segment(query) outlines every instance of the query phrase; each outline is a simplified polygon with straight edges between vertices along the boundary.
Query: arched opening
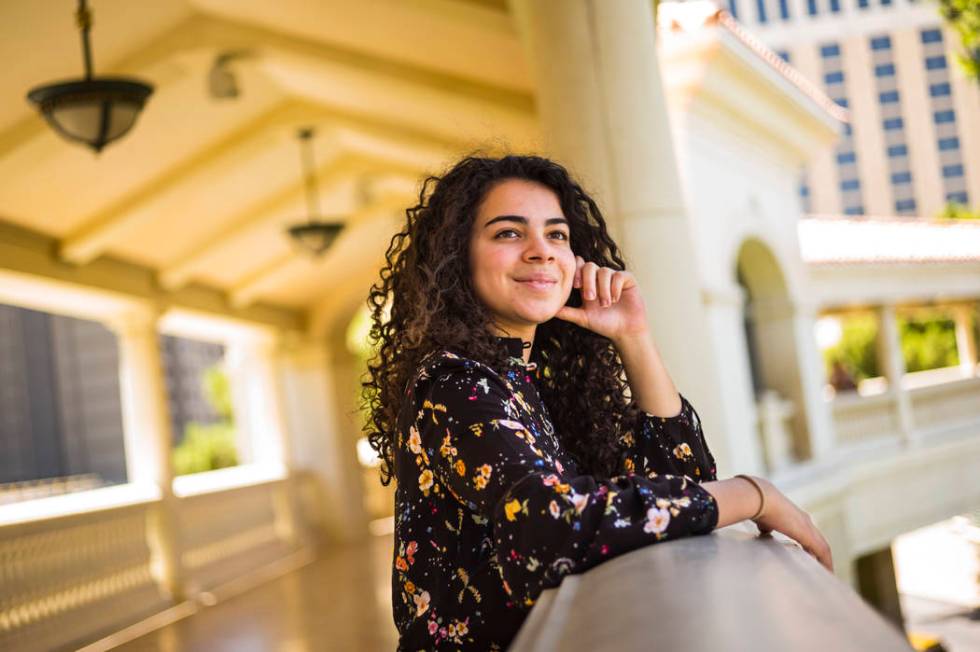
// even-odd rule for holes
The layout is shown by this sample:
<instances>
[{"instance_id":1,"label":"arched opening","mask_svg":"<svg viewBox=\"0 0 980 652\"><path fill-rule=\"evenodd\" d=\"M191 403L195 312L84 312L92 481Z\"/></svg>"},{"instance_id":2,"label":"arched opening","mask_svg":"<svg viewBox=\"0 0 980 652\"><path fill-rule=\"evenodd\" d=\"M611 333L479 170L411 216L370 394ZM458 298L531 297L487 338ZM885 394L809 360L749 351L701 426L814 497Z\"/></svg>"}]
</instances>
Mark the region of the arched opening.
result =
<instances>
[{"instance_id":1,"label":"arched opening","mask_svg":"<svg viewBox=\"0 0 980 652\"><path fill-rule=\"evenodd\" d=\"M768 467L773 470L794 460L802 460L811 456L804 390L801 380L802 367L800 363L802 354L796 322L796 314L780 264L768 246L754 237L745 241L739 249L735 272L736 281L743 290L743 321L748 360L759 417L759 426Z\"/></svg>"}]
</instances>

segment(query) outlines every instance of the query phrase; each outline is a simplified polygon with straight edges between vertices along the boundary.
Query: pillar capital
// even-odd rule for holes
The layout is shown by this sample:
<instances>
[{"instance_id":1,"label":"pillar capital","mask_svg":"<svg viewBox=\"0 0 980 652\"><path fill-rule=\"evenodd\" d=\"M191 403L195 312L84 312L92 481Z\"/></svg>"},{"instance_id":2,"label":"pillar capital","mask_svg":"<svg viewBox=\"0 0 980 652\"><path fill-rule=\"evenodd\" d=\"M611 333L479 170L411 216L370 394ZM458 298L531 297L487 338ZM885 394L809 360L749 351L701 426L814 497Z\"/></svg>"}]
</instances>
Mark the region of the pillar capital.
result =
<instances>
[{"instance_id":1,"label":"pillar capital","mask_svg":"<svg viewBox=\"0 0 980 652\"><path fill-rule=\"evenodd\" d=\"M163 314L163 310L155 306L147 305L139 307L132 307L105 318L102 323L111 331L121 338L132 335L137 335L158 331L159 322Z\"/></svg>"}]
</instances>

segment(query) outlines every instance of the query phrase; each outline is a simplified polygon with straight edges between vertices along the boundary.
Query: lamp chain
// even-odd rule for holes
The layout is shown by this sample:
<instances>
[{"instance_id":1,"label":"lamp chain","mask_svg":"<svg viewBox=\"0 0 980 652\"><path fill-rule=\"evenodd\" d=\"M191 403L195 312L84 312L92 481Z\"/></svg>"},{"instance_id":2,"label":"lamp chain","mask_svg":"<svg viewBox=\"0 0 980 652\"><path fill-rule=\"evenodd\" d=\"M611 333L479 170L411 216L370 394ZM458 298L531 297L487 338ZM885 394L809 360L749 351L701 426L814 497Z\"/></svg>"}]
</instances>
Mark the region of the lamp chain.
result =
<instances>
[{"instance_id":1,"label":"lamp chain","mask_svg":"<svg viewBox=\"0 0 980 652\"><path fill-rule=\"evenodd\" d=\"M89 34L92 24L92 17L91 12L87 6L86 0L79 0L79 5L76 14L76 21L77 25L81 31L82 37L83 54L85 69L85 79L90 80L92 76L92 61Z\"/></svg>"},{"instance_id":2,"label":"lamp chain","mask_svg":"<svg viewBox=\"0 0 980 652\"><path fill-rule=\"evenodd\" d=\"M314 132L312 128L307 127L299 130L298 135L303 144L301 153L306 191L309 220L312 223L319 214L319 204L318 191L314 173L314 163L312 139Z\"/></svg>"}]
</instances>

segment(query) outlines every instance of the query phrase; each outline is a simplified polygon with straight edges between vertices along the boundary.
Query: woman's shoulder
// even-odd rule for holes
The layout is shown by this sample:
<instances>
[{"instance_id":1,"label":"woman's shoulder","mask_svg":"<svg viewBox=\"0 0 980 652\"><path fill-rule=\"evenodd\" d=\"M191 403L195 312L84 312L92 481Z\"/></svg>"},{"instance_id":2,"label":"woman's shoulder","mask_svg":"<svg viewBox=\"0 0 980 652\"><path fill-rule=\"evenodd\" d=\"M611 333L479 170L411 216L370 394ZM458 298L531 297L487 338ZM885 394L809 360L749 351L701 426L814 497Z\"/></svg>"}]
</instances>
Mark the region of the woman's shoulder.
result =
<instances>
[{"instance_id":1,"label":"woman's shoulder","mask_svg":"<svg viewBox=\"0 0 980 652\"><path fill-rule=\"evenodd\" d=\"M492 376L500 378L500 374L487 364L444 348L434 350L423 356L419 362L414 380L416 385L431 379L451 375Z\"/></svg>"},{"instance_id":2,"label":"woman's shoulder","mask_svg":"<svg viewBox=\"0 0 980 652\"><path fill-rule=\"evenodd\" d=\"M432 350L420 359L415 375L408 380L406 390L408 400L406 407L410 406L413 413L419 409L423 400L465 405L474 398L484 398L491 394L509 393L510 383L489 365L447 349Z\"/></svg>"}]
</instances>

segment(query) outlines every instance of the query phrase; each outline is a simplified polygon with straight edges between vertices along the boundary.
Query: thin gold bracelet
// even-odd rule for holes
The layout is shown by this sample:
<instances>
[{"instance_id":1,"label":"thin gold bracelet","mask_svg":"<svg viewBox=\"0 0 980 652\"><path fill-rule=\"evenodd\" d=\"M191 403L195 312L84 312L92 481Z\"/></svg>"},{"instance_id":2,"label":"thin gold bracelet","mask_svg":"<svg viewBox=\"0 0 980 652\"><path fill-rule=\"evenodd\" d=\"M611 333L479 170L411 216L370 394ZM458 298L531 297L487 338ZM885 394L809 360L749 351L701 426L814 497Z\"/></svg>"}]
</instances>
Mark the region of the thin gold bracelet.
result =
<instances>
[{"instance_id":1,"label":"thin gold bracelet","mask_svg":"<svg viewBox=\"0 0 980 652\"><path fill-rule=\"evenodd\" d=\"M747 480L755 487L759 494L761 499L761 503L757 512L749 519L754 521L762 515L764 511L766 503L765 493L759 483L753 477L743 474L738 474L733 477L740 477Z\"/></svg>"}]
</instances>

